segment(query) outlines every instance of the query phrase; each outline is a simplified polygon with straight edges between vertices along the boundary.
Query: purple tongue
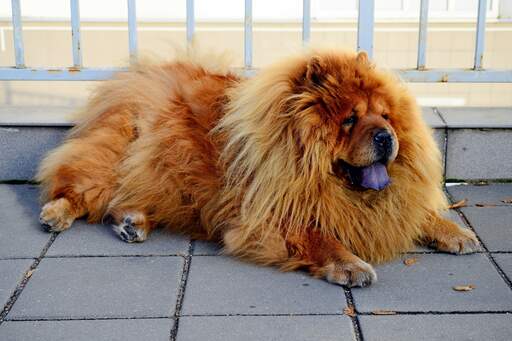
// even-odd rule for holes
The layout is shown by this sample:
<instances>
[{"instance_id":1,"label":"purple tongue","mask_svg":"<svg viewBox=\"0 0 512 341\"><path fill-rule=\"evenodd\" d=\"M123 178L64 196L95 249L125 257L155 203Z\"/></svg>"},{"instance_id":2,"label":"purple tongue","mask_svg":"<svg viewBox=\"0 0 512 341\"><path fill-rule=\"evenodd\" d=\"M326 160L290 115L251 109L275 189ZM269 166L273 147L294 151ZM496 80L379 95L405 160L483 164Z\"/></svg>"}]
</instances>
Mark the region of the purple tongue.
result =
<instances>
[{"instance_id":1,"label":"purple tongue","mask_svg":"<svg viewBox=\"0 0 512 341\"><path fill-rule=\"evenodd\" d=\"M385 188L390 182L390 181L385 165L377 162L369 166L362 169L362 176L361 187L368 188L376 190L381 190Z\"/></svg>"}]
</instances>

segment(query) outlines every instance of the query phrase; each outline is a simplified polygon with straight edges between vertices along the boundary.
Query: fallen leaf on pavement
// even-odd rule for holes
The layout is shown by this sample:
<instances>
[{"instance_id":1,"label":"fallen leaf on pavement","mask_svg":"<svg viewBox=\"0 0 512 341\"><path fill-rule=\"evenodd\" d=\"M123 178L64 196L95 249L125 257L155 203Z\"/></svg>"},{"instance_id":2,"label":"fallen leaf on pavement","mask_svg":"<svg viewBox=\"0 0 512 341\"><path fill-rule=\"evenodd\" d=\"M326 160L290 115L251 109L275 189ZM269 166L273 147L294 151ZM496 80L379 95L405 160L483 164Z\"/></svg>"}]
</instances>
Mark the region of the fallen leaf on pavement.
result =
<instances>
[{"instance_id":1,"label":"fallen leaf on pavement","mask_svg":"<svg viewBox=\"0 0 512 341\"><path fill-rule=\"evenodd\" d=\"M504 203L512 204L512 196L511 198L507 198L502 200L500 200Z\"/></svg>"},{"instance_id":2,"label":"fallen leaf on pavement","mask_svg":"<svg viewBox=\"0 0 512 341\"><path fill-rule=\"evenodd\" d=\"M476 203L475 206L478 207L496 207L496 205L494 204L480 203Z\"/></svg>"},{"instance_id":3,"label":"fallen leaf on pavement","mask_svg":"<svg viewBox=\"0 0 512 341\"><path fill-rule=\"evenodd\" d=\"M486 186L490 184L486 181L480 181L475 183L472 185L479 186Z\"/></svg>"},{"instance_id":4,"label":"fallen leaf on pavement","mask_svg":"<svg viewBox=\"0 0 512 341\"><path fill-rule=\"evenodd\" d=\"M343 310L345 315L352 317L354 317L356 314L354 310L354 307L350 306L347 307L343 309L345 310Z\"/></svg>"},{"instance_id":5,"label":"fallen leaf on pavement","mask_svg":"<svg viewBox=\"0 0 512 341\"><path fill-rule=\"evenodd\" d=\"M453 290L458 291L464 291L462 292L468 291L472 291L475 287L475 286L471 284L469 285L463 285L455 286L454 285Z\"/></svg>"},{"instance_id":6,"label":"fallen leaf on pavement","mask_svg":"<svg viewBox=\"0 0 512 341\"><path fill-rule=\"evenodd\" d=\"M409 266L410 266L416 263L417 262L417 258L412 257L410 258L404 259L404 262L403 260L404 265Z\"/></svg>"},{"instance_id":7,"label":"fallen leaf on pavement","mask_svg":"<svg viewBox=\"0 0 512 341\"><path fill-rule=\"evenodd\" d=\"M463 199L455 203L448 206L449 209L453 209L463 207L465 207L467 203L467 199L465 199L467 198Z\"/></svg>"},{"instance_id":8,"label":"fallen leaf on pavement","mask_svg":"<svg viewBox=\"0 0 512 341\"><path fill-rule=\"evenodd\" d=\"M387 310L376 310L371 312L373 313L371 314L378 315L396 315L396 313L395 311Z\"/></svg>"},{"instance_id":9,"label":"fallen leaf on pavement","mask_svg":"<svg viewBox=\"0 0 512 341\"><path fill-rule=\"evenodd\" d=\"M34 271L34 269L27 271L26 276L27 278L31 277Z\"/></svg>"}]
</instances>

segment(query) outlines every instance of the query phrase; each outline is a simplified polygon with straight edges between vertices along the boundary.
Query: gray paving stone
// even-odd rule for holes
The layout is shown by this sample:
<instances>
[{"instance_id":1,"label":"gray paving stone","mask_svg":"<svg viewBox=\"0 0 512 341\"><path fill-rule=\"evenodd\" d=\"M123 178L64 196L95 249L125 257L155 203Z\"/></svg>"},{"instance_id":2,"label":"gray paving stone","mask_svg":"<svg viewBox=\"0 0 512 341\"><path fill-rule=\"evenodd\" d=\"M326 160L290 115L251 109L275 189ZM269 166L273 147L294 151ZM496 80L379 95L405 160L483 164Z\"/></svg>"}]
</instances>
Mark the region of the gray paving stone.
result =
<instances>
[{"instance_id":1,"label":"gray paving stone","mask_svg":"<svg viewBox=\"0 0 512 341\"><path fill-rule=\"evenodd\" d=\"M40 162L43 157L49 150L54 148L61 142L68 130L68 127L0 127L0 164L0 180L25 180L32 179Z\"/></svg>"},{"instance_id":2,"label":"gray paving stone","mask_svg":"<svg viewBox=\"0 0 512 341\"><path fill-rule=\"evenodd\" d=\"M446 175L446 179L508 179L512 178L512 134L512 129L448 129L448 135Z\"/></svg>"},{"instance_id":3,"label":"gray paving stone","mask_svg":"<svg viewBox=\"0 0 512 341\"><path fill-rule=\"evenodd\" d=\"M423 117L428 125L433 128L442 128L446 127L446 125L438 114L436 113L434 108L430 107L422 107L421 109L423 116Z\"/></svg>"},{"instance_id":4,"label":"gray paving stone","mask_svg":"<svg viewBox=\"0 0 512 341\"><path fill-rule=\"evenodd\" d=\"M39 211L39 205L38 201L39 193L35 186L23 185L0 185L0 258L13 257L38 257L50 238L50 235L41 229L38 221Z\"/></svg>"},{"instance_id":5,"label":"gray paving stone","mask_svg":"<svg viewBox=\"0 0 512 341\"><path fill-rule=\"evenodd\" d=\"M219 256L207 257L196 256L192 259L182 313L187 314L293 314L303 313L307 314L316 313L341 313L346 304L344 293L341 287L310 277L307 273L299 272L281 273L276 268L258 266L245 263L230 257Z\"/></svg>"},{"instance_id":6,"label":"gray paving stone","mask_svg":"<svg viewBox=\"0 0 512 341\"><path fill-rule=\"evenodd\" d=\"M379 340L407 341L412 340L419 341L426 340L475 341L485 340L502 341L510 341L512 333L512 314L473 314L469 315L419 315L373 316L360 316L360 322L364 337L366 341Z\"/></svg>"},{"instance_id":7,"label":"gray paving stone","mask_svg":"<svg viewBox=\"0 0 512 341\"><path fill-rule=\"evenodd\" d=\"M110 226L94 224L95 225L88 224L84 221L77 221L70 229L60 233L48 251L47 256L57 256L84 255L88 256L105 255L185 255L188 251L189 239L181 235L171 233L165 230L155 230L144 243L127 243L121 240L112 230Z\"/></svg>"},{"instance_id":8,"label":"gray paving stone","mask_svg":"<svg viewBox=\"0 0 512 341\"><path fill-rule=\"evenodd\" d=\"M493 254L493 257L497 263L505 273L506 274L508 278L512 280L512 254Z\"/></svg>"},{"instance_id":9,"label":"gray paving stone","mask_svg":"<svg viewBox=\"0 0 512 341\"><path fill-rule=\"evenodd\" d=\"M434 129L433 132L433 136L440 151L443 158L443 163L444 161L445 147L445 141L446 133L444 129ZM444 168L444 163L443 166Z\"/></svg>"},{"instance_id":10,"label":"gray paving stone","mask_svg":"<svg viewBox=\"0 0 512 341\"><path fill-rule=\"evenodd\" d=\"M512 108L486 107L447 107L443 108L437 108L449 128L512 128Z\"/></svg>"},{"instance_id":11,"label":"gray paving stone","mask_svg":"<svg viewBox=\"0 0 512 341\"><path fill-rule=\"evenodd\" d=\"M199 340L218 341L242 340L247 341L287 341L315 341L320 340L324 341L335 340L355 340L351 320L345 316L207 316L205 317L181 317L180 322L177 341L195 341Z\"/></svg>"},{"instance_id":12,"label":"gray paving stone","mask_svg":"<svg viewBox=\"0 0 512 341\"><path fill-rule=\"evenodd\" d=\"M466 185L448 186L447 190L453 197L456 202L463 199L468 199L467 206L473 206L477 203L487 204L501 206L507 206L512 207L512 204L502 202L506 199L512 199L512 183L506 183L502 184L492 184L480 186L472 185Z\"/></svg>"},{"instance_id":13,"label":"gray paving stone","mask_svg":"<svg viewBox=\"0 0 512 341\"><path fill-rule=\"evenodd\" d=\"M173 314L183 261L181 257L133 257L101 258L53 258L43 259L7 317L11 319L99 318L140 317L167 317Z\"/></svg>"},{"instance_id":14,"label":"gray paving stone","mask_svg":"<svg viewBox=\"0 0 512 341\"><path fill-rule=\"evenodd\" d=\"M28 259L20 259L16 260L0 260L0 306L2 310L5 304L6 304L16 288L23 278L25 273L30 267L33 261L34 260Z\"/></svg>"},{"instance_id":15,"label":"gray paving stone","mask_svg":"<svg viewBox=\"0 0 512 341\"><path fill-rule=\"evenodd\" d=\"M221 252L222 247L219 243L215 242L205 241L199 240L195 240L194 243L193 251L193 255L209 255L207 256L215 255L219 255Z\"/></svg>"},{"instance_id":16,"label":"gray paving stone","mask_svg":"<svg viewBox=\"0 0 512 341\"><path fill-rule=\"evenodd\" d=\"M481 254L458 256L439 254L425 254L417 257L417 263L407 267L399 260L377 267L378 282L370 287L353 289L353 294L357 310L364 312L370 312L378 310L407 311L500 311L512 309L512 292L489 261L485 255ZM474 284L475 289L468 292L453 291L453 286Z\"/></svg>"},{"instance_id":17,"label":"gray paving stone","mask_svg":"<svg viewBox=\"0 0 512 341\"><path fill-rule=\"evenodd\" d=\"M6 322L0 326L0 339L4 341L31 341L35 340L40 341L88 341L92 340L97 341L130 341L149 340L154 341L163 340L169 340L170 331L174 321L170 319L126 319L118 320L114 319L112 320L79 320L57 321L12 321Z\"/></svg>"},{"instance_id":18,"label":"gray paving stone","mask_svg":"<svg viewBox=\"0 0 512 341\"><path fill-rule=\"evenodd\" d=\"M512 251L512 207L467 207L461 209L480 238L487 248L491 251Z\"/></svg>"}]
</instances>

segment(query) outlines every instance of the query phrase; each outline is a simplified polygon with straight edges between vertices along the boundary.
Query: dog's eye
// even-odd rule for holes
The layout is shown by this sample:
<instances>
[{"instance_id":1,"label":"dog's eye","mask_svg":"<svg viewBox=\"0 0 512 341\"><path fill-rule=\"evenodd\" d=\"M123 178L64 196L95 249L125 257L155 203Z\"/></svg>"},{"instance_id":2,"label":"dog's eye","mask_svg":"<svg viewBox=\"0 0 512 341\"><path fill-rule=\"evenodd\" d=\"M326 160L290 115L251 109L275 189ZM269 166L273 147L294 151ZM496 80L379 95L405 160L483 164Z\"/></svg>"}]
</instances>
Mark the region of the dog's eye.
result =
<instances>
[{"instance_id":1,"label":"dog's eye","mask_svg":"<svg viewBox=\"0 0 512 341\"><path fill-rule=\"evenodd\" d=\"M354 111L352 111L351 116L345 119L342 123L345 126L349 126L355 124L357 120L357 117Z\"/></svg>"},{"instance_id":2,"label":"dog's eye","mask_svg":"<svg viewBox=\"0 0 512 341\"><path fill-rule=\"evenodd\" d=\"M385 120L389 120L389 115L385 114L382 114L382 116Z\"/></svg>"}]
</instances>

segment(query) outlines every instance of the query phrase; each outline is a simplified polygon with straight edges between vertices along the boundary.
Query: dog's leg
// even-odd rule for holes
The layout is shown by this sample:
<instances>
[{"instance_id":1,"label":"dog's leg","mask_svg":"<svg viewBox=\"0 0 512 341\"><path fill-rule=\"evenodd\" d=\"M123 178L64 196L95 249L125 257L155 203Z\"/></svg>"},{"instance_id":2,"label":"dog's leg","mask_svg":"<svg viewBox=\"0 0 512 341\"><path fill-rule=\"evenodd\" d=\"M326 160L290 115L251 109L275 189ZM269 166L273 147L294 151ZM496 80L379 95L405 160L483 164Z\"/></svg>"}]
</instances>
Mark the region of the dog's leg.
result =
<instances>
[{"instance_id":1,"label":"dog's leg","mask_svg":"<svg viewBox=\"0 0 512 341\"><path fill-rule=\"evenodd\" d=\"M314 231L290 239L287 243L290 256L289 262L292 267L294 262L302 262L306 264L306 267L314 277L323 278L332 283L343 285L350 287L366 287L377 281L377 276L372 266L355 255L335 239L321 234L318 232Z\"/></svg>"},{"instance_id":2,"label":"dog's leg","mask_svg":"<svg viewBox=\"0 0 512 341\"><path fill-rule=\"evenodd\" d=\"M437 214L432 214L429 218L428 222L422 227L423 233L422 242L426 245L441 251L456 254L466 254L475 252L479 250L479 243L474 233L470 230L459 226L455 223Z\"/></svg>"},{"instance_id":3,"label":"dog's leg","mask_svg":"<svg viewBox=\"0 0 512 341\"><path fill-rule=\"evenodd\" d=\"M137 242L141 242L145 241L148 237L151 230L152 225L148 220L145 214L141 212L132 212L134 211L118 215L120 218L115 220L119 223L113 225L113 229L116 234L124 241L130 243Z\"/></svg>"},{"instance_id":4,"label":"dog's leg","mask_svg":"<svg viewBox=\"0 0 512 341\"><path fill-rule=\"evenodd\" d=\"M272 264L277 265L284 271L290 271L300 268L307 269L312 276L325 279L330 282L351 287L359 286L364 287L376 282L377 276L372 266L352 253L338 241L330 237L322 235L316 231L299 234L289 234L285 237L277 233L273 234L267 234L264 239L256 238L248 240L242 237L238 229L227 231L223 239L226 252L249 259L258 263L268 265Z\"/></svg>"}]
</instances>

